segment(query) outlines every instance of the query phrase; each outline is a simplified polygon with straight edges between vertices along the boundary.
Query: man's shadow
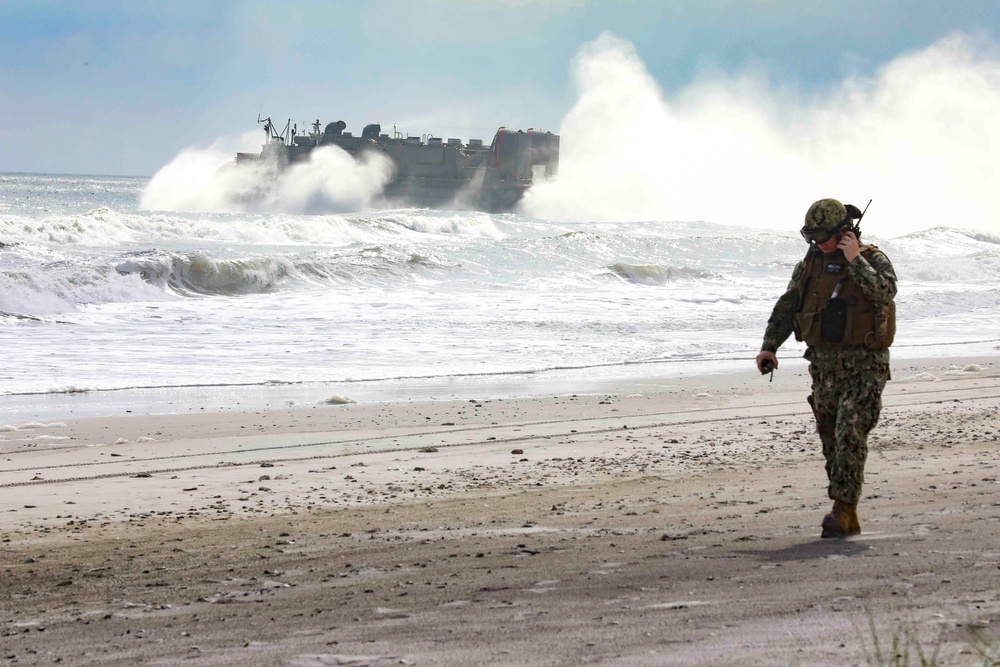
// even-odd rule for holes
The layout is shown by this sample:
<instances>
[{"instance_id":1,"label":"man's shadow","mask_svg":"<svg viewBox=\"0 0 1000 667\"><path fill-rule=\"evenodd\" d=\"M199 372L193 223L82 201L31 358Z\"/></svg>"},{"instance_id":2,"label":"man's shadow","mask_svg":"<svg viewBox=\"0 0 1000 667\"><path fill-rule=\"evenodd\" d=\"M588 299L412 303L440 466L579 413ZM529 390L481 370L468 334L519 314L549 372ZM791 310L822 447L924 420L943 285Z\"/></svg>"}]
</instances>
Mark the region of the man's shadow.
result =
<instances>
[{"instance_id":1,"label":"man's shadow","mask_svg":"<svg viewBox=\"0 0 1000 667\"><path fill-rule=\"evenodd\" d=\"M870 549L871 545L859 539L818 539L805 543L774 550L743 550L738 552L761 560L772 561L794 561L833 557L849 557L858 555Z\"/></svg>"}]
</instances>

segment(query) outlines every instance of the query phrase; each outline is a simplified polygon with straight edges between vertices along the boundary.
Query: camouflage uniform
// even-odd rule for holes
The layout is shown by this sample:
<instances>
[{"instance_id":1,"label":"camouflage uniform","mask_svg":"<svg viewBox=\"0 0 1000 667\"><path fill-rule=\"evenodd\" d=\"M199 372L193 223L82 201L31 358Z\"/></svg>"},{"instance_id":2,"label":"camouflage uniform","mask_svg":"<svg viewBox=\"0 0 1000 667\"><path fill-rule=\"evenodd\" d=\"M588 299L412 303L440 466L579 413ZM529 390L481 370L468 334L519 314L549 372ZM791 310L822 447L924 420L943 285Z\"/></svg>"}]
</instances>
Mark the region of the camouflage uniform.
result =
<instances>
[{"instance_id":1,"label":"camouflage uniform","mask_svg":"<svg viewBox=\"0 0 1000 667\"><path fill-rule=\"evenodd\" d=\"M888 349L870 350L861 345L831 345L817 344L808 347L804 356L809 362L809 372L812 379L812 395L808 400L813 407L822 444L829 484L828 492L831 499L856 505L860 497L867 451L867 434L877 423L881 408L881 393L890 375ZM889 259L877 249L867 257L859 256L848 265L848 274L873 303L883 304L892 301L896 294L896 277ZM765 332L762 351L775 352L793 331L793 319L799 303L799 282L806 262L800 261L793 272L788 288L775 305Z\"/></svg>"}]
</instances>

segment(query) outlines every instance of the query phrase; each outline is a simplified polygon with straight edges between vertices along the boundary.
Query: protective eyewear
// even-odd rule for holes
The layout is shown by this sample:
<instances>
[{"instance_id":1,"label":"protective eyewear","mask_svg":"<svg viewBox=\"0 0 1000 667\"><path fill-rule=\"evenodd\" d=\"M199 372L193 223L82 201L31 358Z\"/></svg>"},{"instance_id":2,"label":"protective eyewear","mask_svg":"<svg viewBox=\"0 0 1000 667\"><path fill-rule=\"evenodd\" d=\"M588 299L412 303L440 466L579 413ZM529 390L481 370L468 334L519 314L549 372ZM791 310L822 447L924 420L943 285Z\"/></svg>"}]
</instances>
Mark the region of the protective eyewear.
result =
<instances>
[{"instance_id":1,"label":"protective eyewear","mask_svg":"<svg viewBox=\"0 0 1000 667\"><path fill-rule=\"evenodd\" d=\"M800 233L807 243L816 245L820 245L826 242L842 231L843 225L833 230L827 231L822 230L814 231L809 231L805 229L800 230Z\"/></svg>"}]
</instances>

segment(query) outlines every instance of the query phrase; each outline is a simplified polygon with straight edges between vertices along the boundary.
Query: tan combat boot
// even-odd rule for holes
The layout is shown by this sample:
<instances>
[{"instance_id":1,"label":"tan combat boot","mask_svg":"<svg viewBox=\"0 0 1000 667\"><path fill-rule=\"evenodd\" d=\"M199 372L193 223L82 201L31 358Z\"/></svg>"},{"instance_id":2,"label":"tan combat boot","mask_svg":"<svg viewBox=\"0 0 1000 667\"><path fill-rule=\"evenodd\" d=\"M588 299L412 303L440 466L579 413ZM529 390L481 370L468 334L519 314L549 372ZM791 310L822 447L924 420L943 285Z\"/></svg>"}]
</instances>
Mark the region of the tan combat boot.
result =
<instances>
[{"instance_id":1,"label":"tan combat boot","mask_svg":"<svg viewBox=\"0 0 1000 667\"><path fill-rule=\"evenodd\" d=\"M856 505L852 505L840 500L835 500L832 511L823 518L821 538L843 538L859 534L860 527L856 512Z\"/></svg>"},{"instance_id":2,"label":"tan combat boot","mask_svg":"<svg viewBox=\"0 0 1000 667\"><path fill-rule=\"evenodd\" d=\"M857 505L852 505L848 507L850 511L849 524L849 528L848 535L856 535L861 533L860 522L857 513Z\"/></svg>"}]
</instances>

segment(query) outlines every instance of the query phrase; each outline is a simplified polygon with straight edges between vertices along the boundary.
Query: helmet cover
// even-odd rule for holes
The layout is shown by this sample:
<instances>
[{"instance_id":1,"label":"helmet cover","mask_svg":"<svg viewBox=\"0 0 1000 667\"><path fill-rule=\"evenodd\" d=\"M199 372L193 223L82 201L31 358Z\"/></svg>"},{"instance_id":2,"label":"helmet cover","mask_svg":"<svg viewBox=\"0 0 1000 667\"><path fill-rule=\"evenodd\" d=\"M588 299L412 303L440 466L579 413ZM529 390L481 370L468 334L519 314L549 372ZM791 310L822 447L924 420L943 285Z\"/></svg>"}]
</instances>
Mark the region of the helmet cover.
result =
<instances>
[{"instance_id":1,"label":"helmet cover","mask_svg":"<svg viewBox=\"0 0 1000 667\"><path fill-rule=\"evenodd\" d=\"M830 198L819 200L812 204L805 215L805 224L802 231L828 232L832 231L843 225L847 218L847 209L840 201Z\"/></svg>"},{"instance_id":2,"label":"helmet cover","mask_svg":"<svg viewBox=\"0 0 1000 667\"><path fill-rule=\"evenodd\" d=\"M830 198L825 198L812 203L805 216L805 223L800 232L807 241L822 243L848 222L848 214L847 209L840 201Z\"/></svg>"}]
</instances>

